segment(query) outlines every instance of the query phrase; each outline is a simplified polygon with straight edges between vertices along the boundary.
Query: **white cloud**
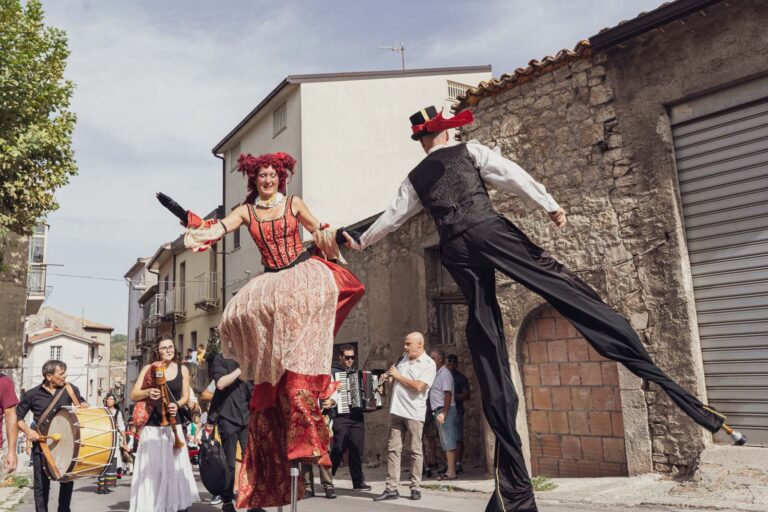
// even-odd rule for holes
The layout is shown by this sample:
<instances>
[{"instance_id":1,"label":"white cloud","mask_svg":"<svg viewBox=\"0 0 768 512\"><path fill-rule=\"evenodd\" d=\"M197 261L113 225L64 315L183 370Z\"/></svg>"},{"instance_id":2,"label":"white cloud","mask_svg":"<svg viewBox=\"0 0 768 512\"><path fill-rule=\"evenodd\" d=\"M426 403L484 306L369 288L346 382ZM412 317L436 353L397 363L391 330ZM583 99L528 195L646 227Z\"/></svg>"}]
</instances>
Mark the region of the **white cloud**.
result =
<instances>
[{"instance_id":1,"label":"white cloud","mask_svg":"<svg viewBox=\"0 0 768 512\"><path fill-rule=\"evenodd\" d=\"M656 1L586 0L529 2L494 0L476 4L456 1L424 2L294 1L281 2L236 0L212 2L205 0L124 1L44 0L48 23L68 32L71 52L67 75L77 85L72 107L79 117L74 143L81 174L56 194L62 208L50 216L49 261L66 265L51 272L120 278L138 257L152 254L159 244L179 235L178 224L155 202L154 193L162 190L199 213L207 213L220 202L220 163L209 150L286 75L319 72L399 68L398 56L375 47L405 41L409 68L493 63L495 76L589 37L600 28L656 6ZM124 330L127 311L125 286L115 283L51 277L54 290L50 305L72 312L86 311L86 316Z\"/></svg>"}]
</instances>

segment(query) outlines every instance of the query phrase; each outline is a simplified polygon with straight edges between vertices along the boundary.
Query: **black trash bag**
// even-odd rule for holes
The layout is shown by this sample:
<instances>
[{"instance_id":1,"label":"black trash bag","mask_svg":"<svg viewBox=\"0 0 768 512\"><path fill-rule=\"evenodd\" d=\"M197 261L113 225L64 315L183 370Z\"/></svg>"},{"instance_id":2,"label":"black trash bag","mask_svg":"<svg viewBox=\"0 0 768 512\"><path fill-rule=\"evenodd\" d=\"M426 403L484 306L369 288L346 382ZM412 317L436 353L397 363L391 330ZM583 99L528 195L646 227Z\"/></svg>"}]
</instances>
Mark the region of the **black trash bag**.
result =
<instances>
[{"instance_id":1,"label":"black trash bag","mask_svg":"<svg viewBox=\"0 0 768 512\"><path fill-rule=\"evenodd\" d=\"M214 496L227 494L232 487L232 477L234 476L229 474L229 467L225 452L220 442L216 440L213 435L210 438L201 443L199 458L199 471L202 482L205 488Z\"/></svg>"}]
</instances>

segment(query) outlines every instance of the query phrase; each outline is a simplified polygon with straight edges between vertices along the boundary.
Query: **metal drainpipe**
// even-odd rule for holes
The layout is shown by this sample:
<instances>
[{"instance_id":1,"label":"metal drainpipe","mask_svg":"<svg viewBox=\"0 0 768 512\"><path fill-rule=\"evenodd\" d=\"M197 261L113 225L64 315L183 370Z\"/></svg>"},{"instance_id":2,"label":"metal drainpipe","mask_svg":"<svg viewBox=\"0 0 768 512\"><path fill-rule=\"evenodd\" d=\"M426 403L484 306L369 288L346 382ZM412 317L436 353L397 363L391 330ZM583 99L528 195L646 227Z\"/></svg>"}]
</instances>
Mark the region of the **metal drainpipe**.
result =
<instances>
[{"instance_id":1,"label":"metal drainpipe","mask_svg":"<svg viewBox=\"0 0 768 512\"><path fill-rule=\"evenodd\" d=\"M222 277L221 282L221 294L222 292L221 304L222 312L226 303L226 242L224 237L222 237L221 254L222 255L221 272ZM213 152L214 157L220 159L222 163L222 216L226 218L226 161L224 157Z\"/></svg>"},{"instance_id":2,"label":"metal drainpipe","mask_svg":"<svg viewBox=\"0 0 768 512\"><path fill-rule=\"evenodd\" d=\"M159 269L156 273L149 268L145 266L145 267L148 272L153 274L157 276L158 289L159 291L160 283L161 283ZM142 361L141 365L142 367L146 364L153 362L154 361L150 360L146 363L144 361L144 352L142 349Z\"/></svg>"}]
</instances>

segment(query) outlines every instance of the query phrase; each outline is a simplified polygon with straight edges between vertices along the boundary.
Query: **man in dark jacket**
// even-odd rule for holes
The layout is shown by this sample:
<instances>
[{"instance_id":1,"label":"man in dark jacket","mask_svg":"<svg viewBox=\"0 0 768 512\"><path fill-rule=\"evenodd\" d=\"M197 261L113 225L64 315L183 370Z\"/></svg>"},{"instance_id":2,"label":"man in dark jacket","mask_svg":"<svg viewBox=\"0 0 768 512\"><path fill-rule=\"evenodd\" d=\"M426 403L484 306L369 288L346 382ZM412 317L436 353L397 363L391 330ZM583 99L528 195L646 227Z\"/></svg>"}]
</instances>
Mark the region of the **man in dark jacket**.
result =
<instances>
[{"instance_id":1,"label":"man in dark jacket","mask_svg":"<svg viewBox=\"0 0 768 512\"><path fill-rule=\"evenodd\" d=\"M50 486L50 480L44 469L45 464L43 450L40 445L46 441L40 439L40 432L46 433L51 420L59 409L65 406L71 406L78 402L80 407L89 407L76 386L70 385L70 390L65 390L67 385L67 364L58 360L48 360L42 367L43 383L25 392L17 409L17 421L19 429L25 433L33 446L31 455L33 466L35 512L47 512ZM58 512L69 512L72 495L74 481L59 483ZM24 418L31 411L36 428L34 429L27 425Z\"/></svg>"},{"instance_id":2,"label":"man in dark jacket","mask_svg":"<svg viewBox=\"0 0 768 512\"><path fill-rule=\"evenodd\" d=\"M544 298L568 320L602 356L621 362L632 372L661 386L676 404L695 421L712 433L723 427L724 416L702 402L667 376L652 360L639 337L627 320L604 302L590 286L535 244L514 223L494 210L485 184L491 184L545 210L553 223L560 229L567 224L566 213L544 187L518 165L478 142L450 145L448 130L473 122L472 111L464 111L447 120L432 105L410 116L412 139L418 141L427 155L408 175L401 185L397 195L384 212L357 241L345 233L345 239L353 249L362 250L401 226L410 218L424 208L432 215L439 236L441 261L459 286L470 308L466 332L482 396L484 413L496 437L496 489L486 510L490 512L502 511L531 512L537 508L522 452L520 436L515 428L518 399L511 377L501 311L496 298L496 270L500 271Z\"/></svg>"},{"instance_id":3,"label":"man in dark jacket","mask_svg":"<svg viewBox=\"0 0 768 512\"><path fill-rule=\"evenodd\" d=\"M348 451L349 468L354 489L368 491L372 488L365 481L362 467L364 450L364 437L365 431L363 409L358 407L350 408L349 413L339 414L335 406L330 414L333 419L333 445L331 450L332 472L335 476L336 471L342 462L344 452ZM334 377L336 373L349 373L351 378L358 378L355 362L356 356L354 348L351 344L339 345L337 361L333 364L331 372Z\"/></svg>"},{"instance_id":4,"label":"man in dark jacket","mask_svg":"<svg viewBox=\"0 0 768 512\"><path fill-rule=\"evenodd\" d=\"M225 358L221 353L217 353L208 359L210 377L215 381L216 389L212 398L207 422L218 426L219 433L229 466L229 472L232 481L229 485L229 491L222 496L223 501L222 512L235 512L233 503L234 495L232 491L234 485L237 444L244 451L248 439L249 405L252 389L252 383L242 380L239 365L235 360Z\"/></svg>"}]
</instances>

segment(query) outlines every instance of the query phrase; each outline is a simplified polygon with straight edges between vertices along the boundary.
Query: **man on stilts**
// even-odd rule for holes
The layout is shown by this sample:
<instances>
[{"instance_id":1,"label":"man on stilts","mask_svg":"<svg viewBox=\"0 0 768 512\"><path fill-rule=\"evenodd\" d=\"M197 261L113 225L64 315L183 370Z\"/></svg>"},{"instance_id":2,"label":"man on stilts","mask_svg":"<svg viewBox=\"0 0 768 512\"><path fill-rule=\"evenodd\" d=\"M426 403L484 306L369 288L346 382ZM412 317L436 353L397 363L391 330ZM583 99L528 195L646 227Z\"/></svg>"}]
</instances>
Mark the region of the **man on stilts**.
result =
<instances>
[{"instance_id":1,"label":"man on stilts","mask_svg":"<svg viewBox=\"0 0 768 512\"><path fill-rule=\"evenodd\" d=\"M566 214L546 189L519 166L478 143L448 145L448 129L472 123L472 111L465 111L447 120L431 106L411 115L412 139L420 142L427 155L409 174L400 187L397 196L385 211L358 240L347 239L351 247L362 250L398 228L425 207L435 221L440 240L441 261L463 292L470 309L466 333L482 395L484 413L496 436L495 469L496 490L486 508L487 512L528 512L537 510L532 488L523 457L520 437L515 427L518 398L512 382L500 308L496 300L495 271L499 270L544 298L570 322L602 356L621 362L633 373L660 385L678 406L696 422L711 432L724 428L729 433L722 414L707 406L672 380L656 366L627 320L604 302L591 287L536 245L510 221L494 210L486 189L486 182L534 202L546 210L559 229L566 225Z\"/></svg>"}]
</instances>

